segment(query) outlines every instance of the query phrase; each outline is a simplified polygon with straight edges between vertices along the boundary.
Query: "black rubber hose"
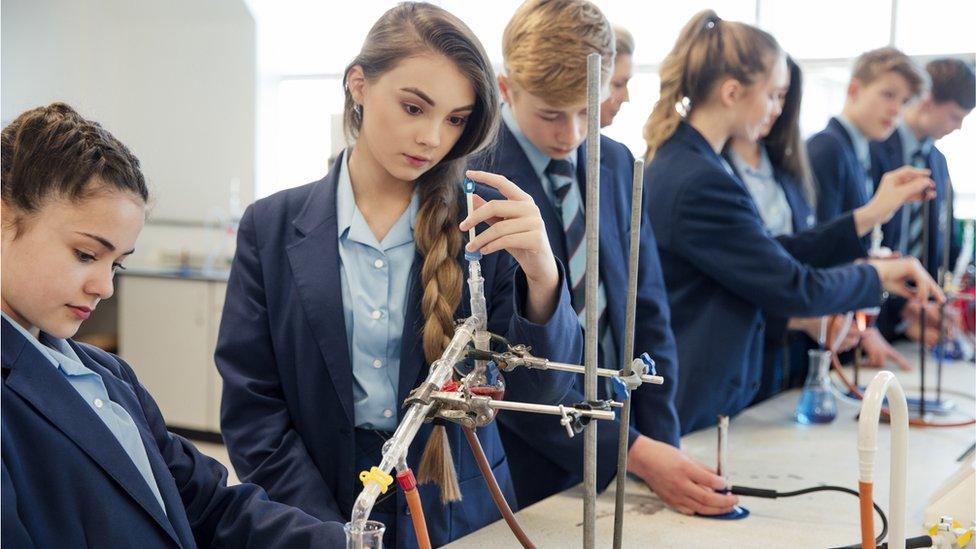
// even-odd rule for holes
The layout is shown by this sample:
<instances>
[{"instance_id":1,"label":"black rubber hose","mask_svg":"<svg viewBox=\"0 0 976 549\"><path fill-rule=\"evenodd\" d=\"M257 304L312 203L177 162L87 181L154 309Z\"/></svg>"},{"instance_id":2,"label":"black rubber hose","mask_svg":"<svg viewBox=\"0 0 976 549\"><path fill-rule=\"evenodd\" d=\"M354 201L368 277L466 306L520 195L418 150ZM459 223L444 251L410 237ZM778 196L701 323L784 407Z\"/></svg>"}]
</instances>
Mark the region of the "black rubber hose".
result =
<instances>
[{"instance_id":1,"label":"black rubber hose","mask_svg":"<svg viewBox=\"0 0 976 549\"><path fill-rule=\"evenodd\" d=\"M855 490L840 486L836 486L824 485L787 492L742 486L732 486L730 492L735 495L773 499L799 496L815 492L828 491L836 491L850 494L857 497L860 494ZM873 506L875 510L881 518L882 528L881 532L876 538L876 543L880 544L882 540L886 537L888 529L888 523L886 515L880 507L876 503L872 502ZM860 548L860 544L855 546L847 546L851 548L855 547ZM927 547L927 545L919 545L918 547Z\"/></svg>"}]
</instances>

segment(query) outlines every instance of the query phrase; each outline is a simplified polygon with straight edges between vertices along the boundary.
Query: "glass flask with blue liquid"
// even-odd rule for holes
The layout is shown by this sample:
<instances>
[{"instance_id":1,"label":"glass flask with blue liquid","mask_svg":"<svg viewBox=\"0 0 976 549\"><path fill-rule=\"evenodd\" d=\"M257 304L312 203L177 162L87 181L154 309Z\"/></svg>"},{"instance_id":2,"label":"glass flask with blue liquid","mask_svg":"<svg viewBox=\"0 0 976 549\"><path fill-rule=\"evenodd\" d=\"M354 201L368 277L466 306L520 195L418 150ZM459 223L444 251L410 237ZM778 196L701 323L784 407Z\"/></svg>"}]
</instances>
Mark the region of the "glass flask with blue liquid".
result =
<instances>
[{"instance_id":1,"label":"glass flask with blue liquid","mask_svg":"<svg viewBox=\"0 0 976 549\"><path fill-rule=\"evenodd\" d=\"M836 399L830 388L829 371L831 360L831 351L819 349L808 350L809 364L809 371L795 413L795 418L798 423L805 424L823 424L832 422L836 418L837 412Z\"/></svg>"}]
</instances>

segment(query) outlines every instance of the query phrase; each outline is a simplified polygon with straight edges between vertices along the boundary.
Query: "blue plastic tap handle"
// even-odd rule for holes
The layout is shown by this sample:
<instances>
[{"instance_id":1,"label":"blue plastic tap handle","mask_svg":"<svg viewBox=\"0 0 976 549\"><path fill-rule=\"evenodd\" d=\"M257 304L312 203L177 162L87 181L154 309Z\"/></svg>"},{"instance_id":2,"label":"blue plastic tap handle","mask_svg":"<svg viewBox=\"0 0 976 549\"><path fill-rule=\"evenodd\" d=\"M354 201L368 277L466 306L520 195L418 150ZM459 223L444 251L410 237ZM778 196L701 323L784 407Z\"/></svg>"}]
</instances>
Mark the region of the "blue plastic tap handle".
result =
<instances>
[{"instance_id":1,"label":"blue plastic tap handle","mask_svg":"<svg viewBox=\"0 0 976 549\"><path fill-rule=\"evenodd\" d=\"M475 190L475 182L469 178L465 177L462 184L463 189L465 193L473 193Z\"/></svg>"},{"instance_id":2,"label":"blue plastic tap handle","mask_svg":"<svg viewBox=\"0 0 976 549\"><path fill-rule=\"evenodd\" d=\"M644 362L648 369L648 373L651 375L656 375L656 365L655 361L651 358L649 354L645 352L640 355L640 359Z\"/></svg>"}]
</instances>

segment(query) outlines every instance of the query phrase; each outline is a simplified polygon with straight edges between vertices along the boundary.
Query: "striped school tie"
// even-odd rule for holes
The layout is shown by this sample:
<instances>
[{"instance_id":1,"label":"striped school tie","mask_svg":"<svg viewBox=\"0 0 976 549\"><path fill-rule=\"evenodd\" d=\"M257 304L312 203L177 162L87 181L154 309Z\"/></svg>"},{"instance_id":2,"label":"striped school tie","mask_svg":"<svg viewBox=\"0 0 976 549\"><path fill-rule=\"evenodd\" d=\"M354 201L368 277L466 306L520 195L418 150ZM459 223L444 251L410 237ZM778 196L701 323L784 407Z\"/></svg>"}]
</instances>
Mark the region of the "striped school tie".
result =
<instances>
[{"instance_id":1,"label":"striped school tie","mask_svg":"<svg viewBox=\"0 0 976 549\"><path fill-rule=\"evenodd\" d=\"M909 210L908 237L905 253L922 261L922 244L923 234L922 227L923 223L922 206L921 202L911 203ZM926 168L927 166L923 144L912 154L912 165L917 168Z\"/></svg>"},{"instance_id":2,"label":"striped school tie","mask_svg":"<svg viewBox=\"0 0 976 549\"><path fill-rule=\"evenodd\" d=\"M546 169L546 174L551 181L556 207L560 210L568 260L568 265L572 304L581 325L585 327L586 244L585 239L585 219L580 190L574 177L575 171L572 163L566 160L552 159ZM620 369L619 358L616 354L614 342L608 327L608 318L605 289L601 280L598 286L598 337L603 355L602 367ZM615 395L617 391L613 391L608 394Z\"/></svg>"}]
</instances>

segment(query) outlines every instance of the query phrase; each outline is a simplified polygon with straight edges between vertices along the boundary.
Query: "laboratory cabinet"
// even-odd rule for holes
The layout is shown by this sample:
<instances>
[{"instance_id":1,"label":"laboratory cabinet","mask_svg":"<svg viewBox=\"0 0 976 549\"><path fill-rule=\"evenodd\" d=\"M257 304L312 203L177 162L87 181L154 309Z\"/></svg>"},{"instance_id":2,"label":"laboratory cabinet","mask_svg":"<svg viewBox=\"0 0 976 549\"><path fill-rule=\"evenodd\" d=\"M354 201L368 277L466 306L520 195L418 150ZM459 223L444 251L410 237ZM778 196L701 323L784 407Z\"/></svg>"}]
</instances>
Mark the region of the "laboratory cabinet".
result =
<instances>
[{"instance_id":1,"label":"laboratory cabinet","mask_svg":"<svg viewBox=\"0 0 976 549\"><path fill-rule=\"evenodd\" d=\"M213 357L227 284L226 276L185 277L127 273L118 280L119 355L131 365L141 382L153 396L170 427L208 433L220 433L219 418L221 379L216 369Z\"/></svg>"}]
</instances>

